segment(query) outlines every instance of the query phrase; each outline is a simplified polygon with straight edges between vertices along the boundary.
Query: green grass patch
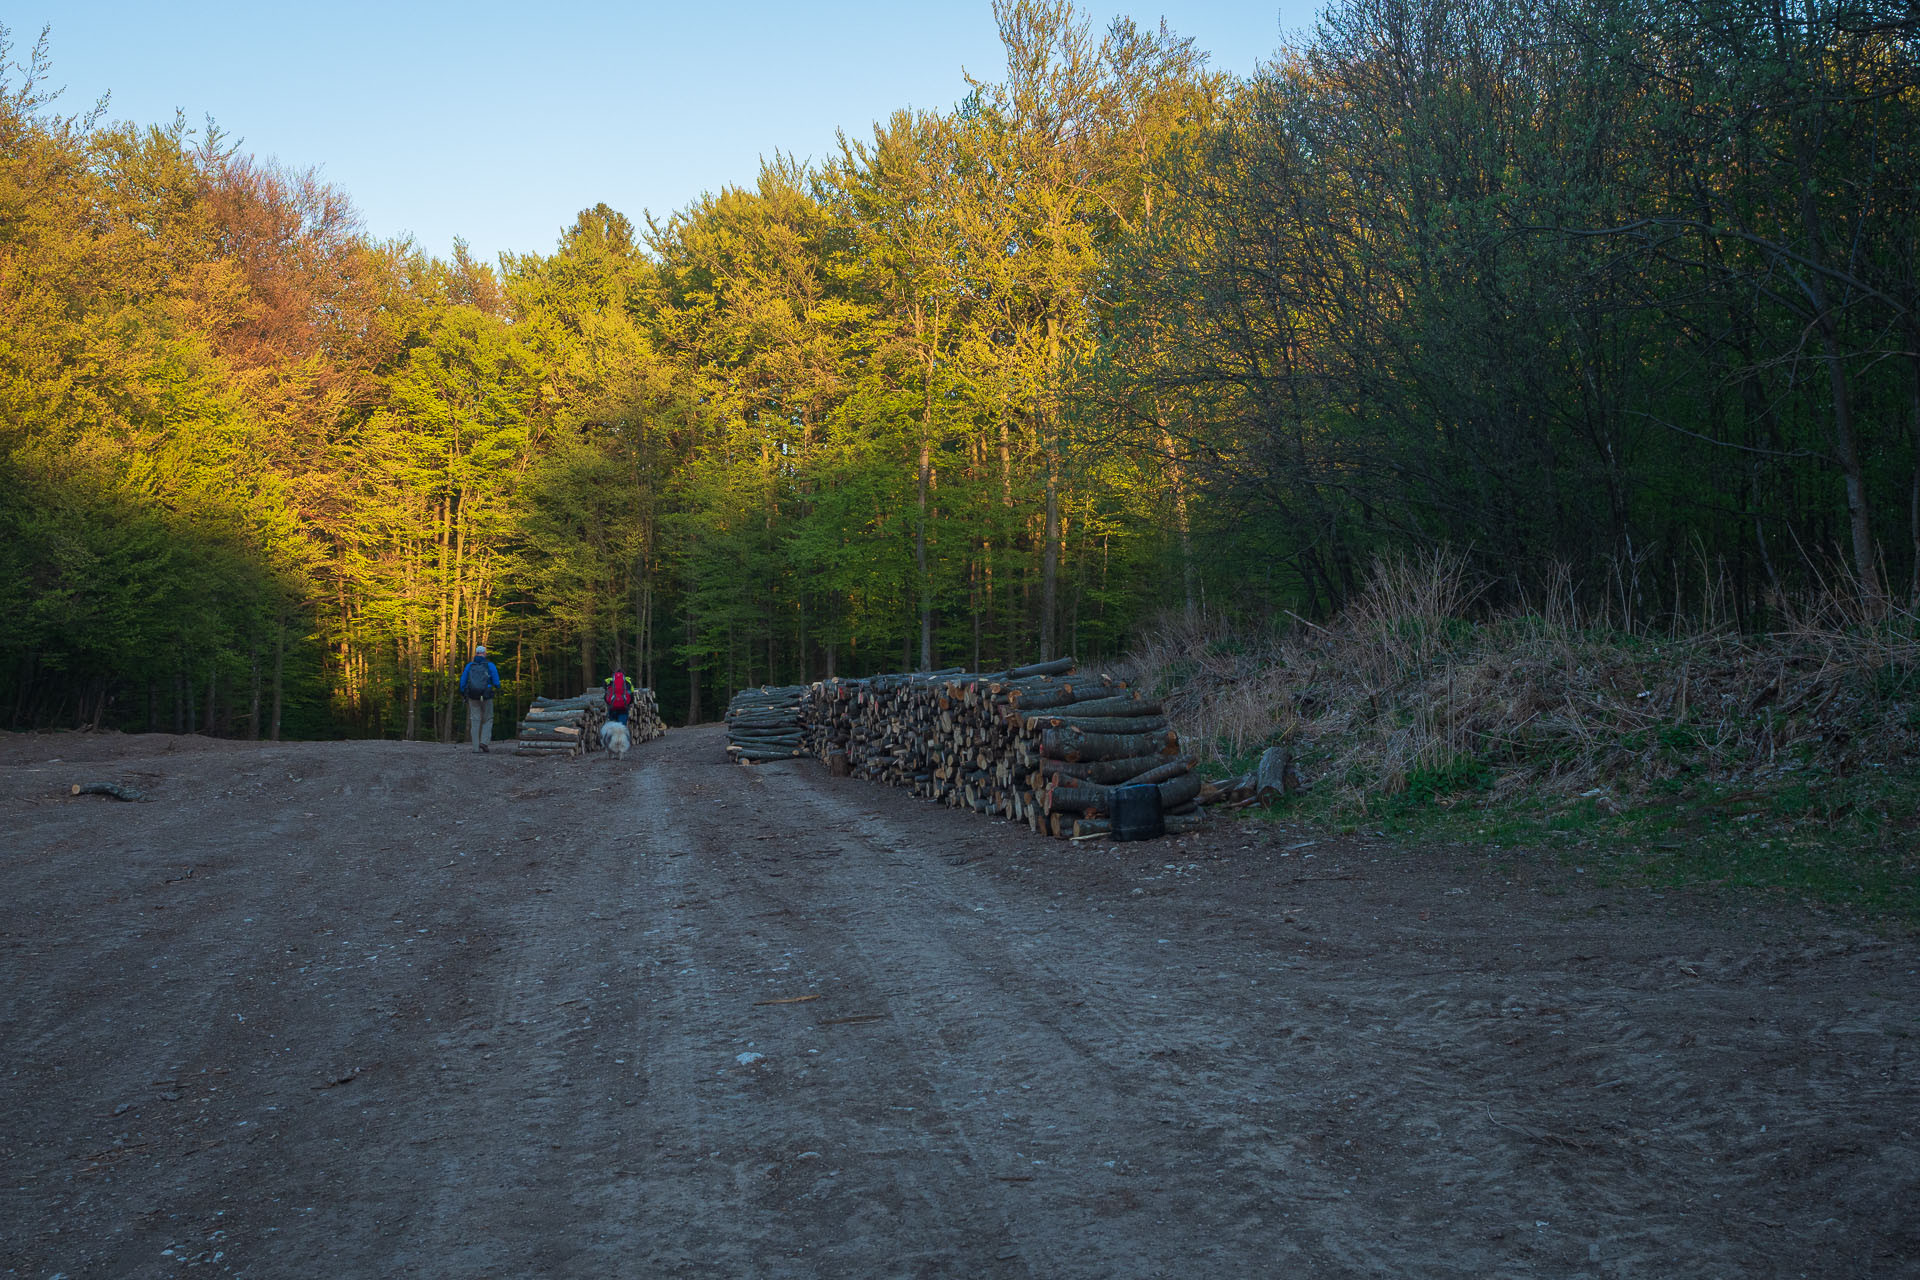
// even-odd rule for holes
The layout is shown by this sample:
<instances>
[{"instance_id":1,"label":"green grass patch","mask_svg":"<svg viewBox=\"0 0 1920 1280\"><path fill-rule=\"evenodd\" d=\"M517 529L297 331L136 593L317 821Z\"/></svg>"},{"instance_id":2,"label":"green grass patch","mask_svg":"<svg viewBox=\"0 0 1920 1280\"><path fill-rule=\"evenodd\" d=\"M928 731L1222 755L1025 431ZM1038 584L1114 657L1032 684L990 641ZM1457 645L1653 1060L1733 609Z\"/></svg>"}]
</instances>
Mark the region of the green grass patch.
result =
<instances>
[{"instance_id":1,"label":"green grass patch","mask_svg":"<svg viewBox=\"0 0 1920 1280\"><path fill-rule=\"evenodd\" d=\"M1410 773L1404 792L1355 808L1352 790L1328 786L1241 811L1250 817L1313 822L1344 834L1377 833L1408 840L1498 846L1520 860L1547 858L1560 867L1579 868L1596 884L1647 889L1725 888L1817 902L1857 914L1866 923L1920 933L1920 767L1876 769L1841 778L1806 769L1757 785L1710 781L1688 774L1662 780L1631 797L1604 794L1567 799L1494 798L1495 771L1486 763L1462 758L1443 768Z\"/></svg>"},{"instance_id":2,"label":"green grass patch","mask_svg":"<svg viewBox=\"0 0 1920 1280\"><path fill-rule=\"evenodd\" d=\"M1409 791L1368 818L1323 812L1335 825L1418 839L1438 839L1533 850L1586 872L1596 883L1653 889L1723 887L1790 895L1856 911L1865 917L1920 931L1920 769L1880 770L1847 779L1796 773L1762 788L1674 778L1623 801L1604 795L1547 803L1534 799L1493 801L1457 786L1445 794L1437 784Z\"/></svg>"}]
</instances>

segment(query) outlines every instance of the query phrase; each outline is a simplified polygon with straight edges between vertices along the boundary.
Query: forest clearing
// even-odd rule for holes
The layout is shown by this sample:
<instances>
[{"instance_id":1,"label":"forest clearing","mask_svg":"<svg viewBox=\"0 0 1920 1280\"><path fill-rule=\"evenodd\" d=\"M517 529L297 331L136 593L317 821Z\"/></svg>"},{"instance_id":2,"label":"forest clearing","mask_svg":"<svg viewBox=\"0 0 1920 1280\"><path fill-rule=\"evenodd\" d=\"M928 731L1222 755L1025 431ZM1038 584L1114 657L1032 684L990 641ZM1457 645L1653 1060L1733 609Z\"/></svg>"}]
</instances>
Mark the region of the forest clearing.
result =
<instances>
[{"instance_id":1,"label":"forest clearing","mask_svg":"<svg viewBox=\"0 0 1920 1280\"><path fill-rule=\"evenodd\" d=\"M365 219L343 185L184 111L154 124L61 98L60 55L124 24L0 34L0 1106L0 1271L47 1280L202 1269L237 1275L1920 1277L1920 11L1909 1L1331 0L1264 61L1227 72L1176 26L1050 0L980 0L997 58L850 120L810 152L760 140L671 209L603 189L673 150L737 88L837 79L766 24L777 67L752 65L738 14L693 10L714 57L615 47L592 5L595 51L487 36L407 67L350 93L373 59L227 22L253 48L204 72L272 67L278 101L379 104L348 149L405 136L405 186L473 140L483 200L532 199L557 236L488 254ZM854 22L787 7L844 53L877 26L948 59L912 7ZM653 118L637 110L662 61L727 70ZM586 157L594 186L541 185L529 163ZM400 85L442 95L457 129L396 106ZM166 94L194 77L141 49ZM518 117L494 137L475 106Z\"/></svg>"},{"instance_id":2,"label":"forest clearing","mask_svg":"<svg viewBox=\"0 0 1920 1280\"><path fill-rule=\"evenodd\" d=\"M736 768L714 725L638 746L627 761L559 760L402 742L244 743L153 734L0 737L5 966L5 1274L128 1275L196 1266L216 1274L968 1275L1887 1276L1912 1274L1920 1253L1920 1088L1908 1066L1920 1025L1920 953L1811 907L1737 892L1623 893L1528 851L1335 837L1279 819L1124 845L1052 840L798 760ZM142 802L69 794L93 780L138 788Z\"/></svg>"}]
</instances>

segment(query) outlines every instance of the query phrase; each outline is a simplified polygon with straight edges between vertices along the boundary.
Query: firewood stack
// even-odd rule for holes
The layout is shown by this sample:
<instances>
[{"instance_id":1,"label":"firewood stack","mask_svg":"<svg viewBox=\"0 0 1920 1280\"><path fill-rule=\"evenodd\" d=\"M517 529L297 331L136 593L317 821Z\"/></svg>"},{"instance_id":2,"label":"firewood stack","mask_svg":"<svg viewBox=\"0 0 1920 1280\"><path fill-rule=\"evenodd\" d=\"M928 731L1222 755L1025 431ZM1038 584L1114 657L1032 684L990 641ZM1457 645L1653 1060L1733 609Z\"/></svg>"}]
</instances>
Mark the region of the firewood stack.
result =
<instances>
[{"instance_id":1,"label":"firewood stack","mask_svg":"<svg viewBox=\"0 0 1920 1280\"><path fill-rule=\"evenodd\" d=\"M604 687L571 698L555 699L536 697L519 724L517 751L528 754L553 753L572 756L601 749L600 728L607 719ZM635 745L662 737L667 732L653 690L636 686L628 717L629 739Z\"/></svg>"},{"instance_id":2,"label":"firewood stack","mask_svg":"<svg viewBox=\"0 0 1920 1280\"><path fill-rule=\"evenodd\" d=\"M596 689L572 698L558 699L536 697L519 724L517 751L524 754L562 754L573 756L599 748L599 728L606 718L604 690Z\"/></svg>"},{"instance_id":3,"label":"firewood stack","mask_svg":"<svg viewBox=\"0 0 1920 1280\"><path fill-rule=\"evenodd\" d=\"M1159 705L1106 675L1075 673L1072 659L1061 660L988 675L950 671L822 681L806 691L806 751L852 775L904 787L945 804L1026 822L1036 831L1062 837L1100 835L1109 830L1113 788L1121 783L1158 785L1169 832L1196 828L1200 783Z\"/></svg>"},{"instance_id":4,"label":"firewood stack","mask_svg":"<svg viewBox=\"0 0 1920 1280\"><path fill-rule=\"evenodd\" d=\"M636 686L633 690L633 702L629 710L627 722L631 744L636 745L662 737L668 731L660 712L656 695L650 688Z\"/></svg>"},{"instance_id":5,"label":"firewood stack","mask_svg":"<svg viewBox=\"0 0 1920 1280\"><path fill-rule=\"evenodd\" d=\"M804 754L802 706L808 687L796 685L743 690L730 701L726 716L729 757L738 763L751 764L769 760L795 758Z\"/></svg>"}]
</instances>

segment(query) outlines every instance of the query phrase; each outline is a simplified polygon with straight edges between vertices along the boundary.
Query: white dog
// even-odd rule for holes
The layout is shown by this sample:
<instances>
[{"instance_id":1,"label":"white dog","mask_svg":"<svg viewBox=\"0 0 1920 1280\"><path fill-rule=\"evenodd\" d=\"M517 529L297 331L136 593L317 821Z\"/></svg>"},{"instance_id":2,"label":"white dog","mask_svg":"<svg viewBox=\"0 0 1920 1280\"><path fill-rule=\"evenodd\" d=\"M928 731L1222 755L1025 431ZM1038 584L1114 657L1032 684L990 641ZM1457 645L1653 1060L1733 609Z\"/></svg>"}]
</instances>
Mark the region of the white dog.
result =
<instances>
[{"instance_id":1,"label":"white dog","mask_svg":"<svg viewBox=\"0 0 1920 1280\"><path fill-rule=\"evenodd\" d=\"M632 744L627 726L614 721L607 721L599 728L603 747L617 760L623 759Z\"/></svg>"}]
</instances>

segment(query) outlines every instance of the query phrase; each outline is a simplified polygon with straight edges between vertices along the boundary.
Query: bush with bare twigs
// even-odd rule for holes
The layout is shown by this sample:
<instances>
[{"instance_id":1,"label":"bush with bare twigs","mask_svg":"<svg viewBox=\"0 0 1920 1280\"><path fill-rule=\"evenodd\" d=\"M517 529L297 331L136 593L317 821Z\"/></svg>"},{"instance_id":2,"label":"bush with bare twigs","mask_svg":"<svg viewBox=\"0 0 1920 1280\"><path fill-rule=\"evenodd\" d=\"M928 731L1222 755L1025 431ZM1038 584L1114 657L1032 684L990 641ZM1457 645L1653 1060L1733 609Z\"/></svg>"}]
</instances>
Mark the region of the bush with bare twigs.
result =
<instances>
[{"instance_id":1,"label":"bush with bare twigs","mask_svg":"<svg viewBox=\"0 0 1920 1280\"><path fill-rule=\"evenodd\" d=\"M1840 779L1877 770L1910 771L1920 759L1920 613L1879 599L1835 593L1778 605L1786 624L1763 636L1714 625L1656 635L1623 631L1577 609L1565 589L1533 609L1496 612L1475 608L1481 594L1455 557L1383 560L1350 608L1331 622L1251 635L1215 619L1166 626L1144 637L1130 659L1132 679L1163 694L1177 729L1222 773L1265 744L1290 743L1314 786L1340 810L1365 814L1410 791L1442 801L1467 791L1500 798L1591 799L1616 809L1658 784L1692 780L1766 791L1797 774Z\"/></svg>"}]
</instances>

